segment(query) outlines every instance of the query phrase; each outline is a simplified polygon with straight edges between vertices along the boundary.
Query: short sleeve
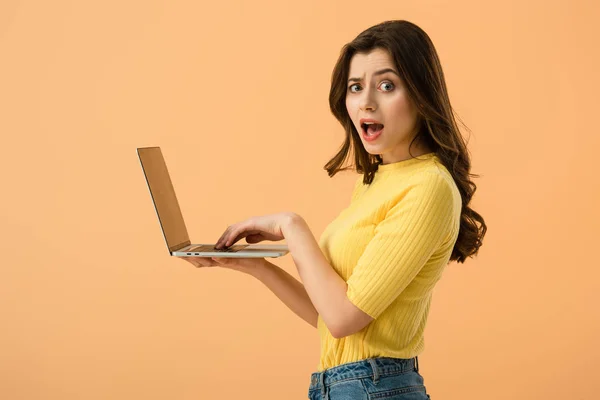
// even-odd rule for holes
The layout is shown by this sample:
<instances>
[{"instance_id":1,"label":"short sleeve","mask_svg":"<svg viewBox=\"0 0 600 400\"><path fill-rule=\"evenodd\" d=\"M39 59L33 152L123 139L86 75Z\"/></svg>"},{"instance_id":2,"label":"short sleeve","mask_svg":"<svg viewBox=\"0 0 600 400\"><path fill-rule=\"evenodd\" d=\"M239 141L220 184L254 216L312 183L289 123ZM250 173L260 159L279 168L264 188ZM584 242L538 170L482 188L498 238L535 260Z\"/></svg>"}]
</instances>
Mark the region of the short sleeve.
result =
<instances>
[{"instance_id":1,"label":"short sleeve","mask_svg":"<svg viewBox=\"0 0 600 400\"><path fill-rule=\"evenodd\" d=\"M443 176L433 173L425 173L411 184L402 198L390 208L385 217L375 228L375 233L357 262L347 282L347 297L357 307L375 319L393 302L415 277L437 249L441 246L453 229L454 207L454 193L451 184Z\"/></svg>"}]
</instances>

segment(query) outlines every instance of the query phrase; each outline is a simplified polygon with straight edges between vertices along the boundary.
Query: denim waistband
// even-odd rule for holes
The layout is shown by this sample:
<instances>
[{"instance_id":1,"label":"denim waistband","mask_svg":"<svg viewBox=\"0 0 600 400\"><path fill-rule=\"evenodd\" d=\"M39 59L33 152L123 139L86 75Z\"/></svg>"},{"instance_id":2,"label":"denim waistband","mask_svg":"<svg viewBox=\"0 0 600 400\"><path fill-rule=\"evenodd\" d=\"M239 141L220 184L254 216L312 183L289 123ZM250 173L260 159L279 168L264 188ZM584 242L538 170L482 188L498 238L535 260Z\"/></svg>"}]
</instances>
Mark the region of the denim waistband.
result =
<instances>
[{"instance_id":1,"label":"denim waistband","mask_svg":"<svg viewBox=\"0 0 600 400\"><path fill-rule=\"evenodd\" d=\"M391 375L414 370L419 371L418 364L418 357L408 359L384 357L377 357L344 364L333 367L320 372L315 372L311 374L311 380L310 389L321 388L342 380L361 378L371 376L375 382L382 376Z\"/></svg>"}]
</instances>

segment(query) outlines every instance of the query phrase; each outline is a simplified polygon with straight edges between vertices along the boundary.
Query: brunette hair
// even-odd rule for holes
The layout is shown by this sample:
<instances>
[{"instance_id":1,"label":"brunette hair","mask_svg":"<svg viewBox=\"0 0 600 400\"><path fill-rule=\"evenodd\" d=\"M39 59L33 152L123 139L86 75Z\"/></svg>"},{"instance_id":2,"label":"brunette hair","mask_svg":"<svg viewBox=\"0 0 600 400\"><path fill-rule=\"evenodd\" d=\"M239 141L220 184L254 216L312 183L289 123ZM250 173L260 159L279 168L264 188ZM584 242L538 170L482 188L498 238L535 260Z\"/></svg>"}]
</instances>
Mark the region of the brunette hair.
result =
<instances>
[{"instance_id":1,"label":"brunette hair","mask_svg":"<svg viewBox=\"0 0 600 400\"><path fill-rule=\"evenodd\" d=\"M460 192L462 199L462 207L459 234L451 255L450 261L464 262L467 258L477 254L487 230L483 217L468 206L476 190L476 185L469 177L480 177L470 173L471 166L470 157L466 144L458 128L450 102L441 65L436 50L429 36L415 24L404 20L392 20L383 22L367 29L343 47L333 70L329 98L330 110L345 130L345 139L340 150L324 167L330 177L343 170L352 169L364 174L363 180L364 184L370 184L382 160L380 156L368 153L363 146L359 135L347 111L346 105L347 83L351 58L356 53L370 52L375 49L383 49L389 53L406 87L411 101L418 106L417 133L409 147L418 139L428 146L437 156L451 174ZM353 149L355 164L348 167L341 167L349 156Z\"/></svg>"}]
</instances>

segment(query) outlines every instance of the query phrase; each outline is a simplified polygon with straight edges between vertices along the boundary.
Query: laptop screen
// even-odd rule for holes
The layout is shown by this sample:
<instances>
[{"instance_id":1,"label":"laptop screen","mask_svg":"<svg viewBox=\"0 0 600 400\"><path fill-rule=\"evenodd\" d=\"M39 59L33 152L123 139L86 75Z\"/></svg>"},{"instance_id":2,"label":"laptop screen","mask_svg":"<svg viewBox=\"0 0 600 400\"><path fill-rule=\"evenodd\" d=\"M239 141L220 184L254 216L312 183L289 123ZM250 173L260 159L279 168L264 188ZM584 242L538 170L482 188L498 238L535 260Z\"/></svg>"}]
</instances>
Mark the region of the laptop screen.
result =
<instances>
[{"instance_id":1,"label":"laptop screen","mask_svg":"<svg viewBox=\"0 0 600 400\"><path fill-rule=\"evenodd\" d=\"M190 244L188 233L184 221L166 165L160 147L148 147L146 148L137 148L137 151L152 199L166 243L170 251L176 251L185 246Z\"/></svg>"}]
</instances>

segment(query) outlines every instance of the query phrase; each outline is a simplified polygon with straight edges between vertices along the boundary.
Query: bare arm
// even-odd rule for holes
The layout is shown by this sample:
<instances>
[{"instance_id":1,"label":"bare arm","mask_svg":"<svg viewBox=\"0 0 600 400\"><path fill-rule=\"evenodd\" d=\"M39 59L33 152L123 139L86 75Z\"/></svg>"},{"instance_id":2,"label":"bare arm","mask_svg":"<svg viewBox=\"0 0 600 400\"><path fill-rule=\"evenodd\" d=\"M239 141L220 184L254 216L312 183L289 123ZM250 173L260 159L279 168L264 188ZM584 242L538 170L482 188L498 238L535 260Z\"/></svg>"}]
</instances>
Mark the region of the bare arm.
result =
<instances>
[{"instance_id":1,"label":"bare arm","mask_svg":"<svg viewBox=\"0 0 600 400\"><path fill-rule=\"evenodd\" d=\"M266 286L294 313L314 327L317 327L318 314L307 293L303 284L297 280L291 275L276 265L264 259L265 263L259 268L255 269L250 274L259 280Z\"/></svg>"},{"instance_id":2,"label":"bare arm","mask_svg":"<svg viewBox=\"0 0 600 400\"><path fill-rule=\"evenodd\" d=\"M354 305L347 297L348 286L329 263L320 248L305 220L296 214L292 214L282 228L283 235L287 240L287 244L300 276L301 280L312 303L333 337L340 338L350 335L359 331L369 324L374 319Z\"/></svg>"}]
</instances>

